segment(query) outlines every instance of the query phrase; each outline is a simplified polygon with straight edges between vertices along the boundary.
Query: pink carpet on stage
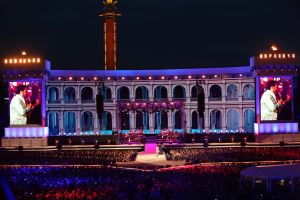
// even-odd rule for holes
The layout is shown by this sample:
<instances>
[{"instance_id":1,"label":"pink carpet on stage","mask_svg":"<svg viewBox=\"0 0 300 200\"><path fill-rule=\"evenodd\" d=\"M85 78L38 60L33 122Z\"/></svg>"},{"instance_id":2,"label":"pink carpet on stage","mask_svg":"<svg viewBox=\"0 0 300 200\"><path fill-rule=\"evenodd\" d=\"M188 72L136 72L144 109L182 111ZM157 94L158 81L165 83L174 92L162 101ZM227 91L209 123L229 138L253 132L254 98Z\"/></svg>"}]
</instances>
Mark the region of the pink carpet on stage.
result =
<instances>
[{"instance_id":1,"label":"pink carpet on stage","mask_svg":"<svg viewBox=\"0 0 300 200\"><path fill-rule=\"evenodd\" d=\"M145 145L145 149L144 153L147 154L156 154L156 150L157 144L155 143L146 143Z\"/></svg>"}]
</instances>

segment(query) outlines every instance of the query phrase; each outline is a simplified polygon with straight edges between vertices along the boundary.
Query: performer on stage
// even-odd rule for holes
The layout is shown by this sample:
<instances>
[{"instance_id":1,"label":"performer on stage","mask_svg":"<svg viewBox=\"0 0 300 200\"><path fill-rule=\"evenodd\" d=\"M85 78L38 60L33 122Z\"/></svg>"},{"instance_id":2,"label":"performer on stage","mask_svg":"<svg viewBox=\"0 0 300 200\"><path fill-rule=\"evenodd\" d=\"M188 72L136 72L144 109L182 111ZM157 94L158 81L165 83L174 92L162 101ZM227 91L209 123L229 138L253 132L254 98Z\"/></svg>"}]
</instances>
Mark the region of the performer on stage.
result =
<instances>
[{"instance_id":1,"label":"performer on stage","mask_svg":"<svg viewBox=\"0 0 300 200\"><path fill-rule=\"evenodd\" d=\"M267 84L267 89L263 94L261 98L261 120L277 120L278 111L279 107L283 105L284 102L281 100L277 100L275 95L278 89L278 82L274 81L275 80L270 80Z\"/></svg>"},{"instance_id":2,"label":"performer on stage","mask_svg":"<svg viewBox=\"0 0 300 200\"><path fill-rule=\"evenodd\" d=\"M31 109L31 104L26 105L25 98L24 100L26 93L27 95L27 89L25 85L19 85L16 90L16 94L12 99L10 103L10 125L25 125L27 122L27 114Z\"/></svg>"}]
</instances>

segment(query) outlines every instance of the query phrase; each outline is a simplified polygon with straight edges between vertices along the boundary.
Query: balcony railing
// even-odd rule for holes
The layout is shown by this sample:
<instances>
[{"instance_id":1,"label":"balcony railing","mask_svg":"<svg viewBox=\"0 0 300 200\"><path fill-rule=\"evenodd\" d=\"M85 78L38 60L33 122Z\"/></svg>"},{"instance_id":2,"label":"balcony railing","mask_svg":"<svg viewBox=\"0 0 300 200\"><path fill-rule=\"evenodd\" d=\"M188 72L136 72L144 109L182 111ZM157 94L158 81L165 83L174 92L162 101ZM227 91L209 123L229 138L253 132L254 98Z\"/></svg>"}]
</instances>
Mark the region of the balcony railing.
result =
<instances>
[{"instance_id":1,"label":"balcony railing","mask_svg":"<svg viewBox=\"0 0 300 200\"><path fill-rule=\"evenodd\" d=\"M76 104L77 102L77 100L66 100L65 98L64 103L71 104Z\"/></svg>"},{"instance_id":2,"label":"balcony railing","mask_svg":"<svg viewBox=\"0 0 300 200\"><path fill-rule=\"evenodd\" d=\"M238 97L226 97L226 100L229 101L238 101Z\"/></svg>"},{"instance_id":3,"label":"balcony railing","mask_svg":"<svg viewBox=\"0 0 300 200\"><path fill-rule=\"evenodd\" d=\"M95 100L93 99L89 100L81 100L81 103L87 103L85 104L91 103L95 103Z\"/></svg>"},{"instance_id":4,"label":"balcony railing","mask_svg":"<svg viewBox=\"0 0 300 200\"><path fill-rule=\"evenodd\" d=\"M48 103L55 104L60 104L61 102L61 100L50 100L49 98Z\"/></svg>"},{"instance_id":5,"label":"balcony railing","mask_svg":"<svg viewBox=\"0 0 300 200\"><path fill-rule=\"evenodd\" d=\"M220 97L209 97L209 101L222 101L222 98Z\"/></svg>"},{"instance_id":6,"label":"balcony railing","mask_svg":"<svg viewBox=\"0 0 300 200\"><path fill-rule=\"evenodd\" d=\"M246 100L250 101L256 99L253 97L244 97L243 95L242 99L248 101Z\"/></svg>"}]
</instances>

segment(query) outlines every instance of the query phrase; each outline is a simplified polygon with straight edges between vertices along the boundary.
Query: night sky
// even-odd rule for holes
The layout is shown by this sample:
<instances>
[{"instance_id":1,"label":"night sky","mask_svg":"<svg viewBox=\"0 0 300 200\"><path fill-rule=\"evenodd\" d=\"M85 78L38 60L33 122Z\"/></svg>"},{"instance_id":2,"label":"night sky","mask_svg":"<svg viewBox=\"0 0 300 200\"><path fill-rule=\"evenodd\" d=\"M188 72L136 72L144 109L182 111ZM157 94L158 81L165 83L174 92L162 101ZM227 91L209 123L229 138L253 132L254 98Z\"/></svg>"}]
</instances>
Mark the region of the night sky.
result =
<instances>
[{"instance_id":1,"label":"night sky","mask_svg":"<svg viewBox=\"0 0 300 200\"><path fill-rule=\"evenodd\" d=\"M118 69L144 69L177 68L217 67L230 66L241 66L249 64L249 57L269 48L274 42L282 49L300 54L300 0L175 0L119 0L118 9L122 16L118 20ZM101 1L93 0L24 0L0 0L0 58L12 54L18 54L25 49L30 54L40 55L52 62L52 67L58 69L104 69L103 48L103 18L98 16L102 11L103 7Z\"/></svg>"}]
</instances>

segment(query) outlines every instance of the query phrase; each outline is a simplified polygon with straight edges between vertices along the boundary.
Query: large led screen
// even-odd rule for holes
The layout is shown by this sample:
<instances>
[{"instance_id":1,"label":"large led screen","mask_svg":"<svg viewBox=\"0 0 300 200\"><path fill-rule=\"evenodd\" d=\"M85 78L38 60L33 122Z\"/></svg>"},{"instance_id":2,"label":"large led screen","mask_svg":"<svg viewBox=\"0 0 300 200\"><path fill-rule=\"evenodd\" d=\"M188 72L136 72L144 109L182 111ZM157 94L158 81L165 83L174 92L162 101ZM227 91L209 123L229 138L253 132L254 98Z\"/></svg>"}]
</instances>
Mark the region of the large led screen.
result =
<instances>
[{"instance_id":1,"label":"large led screen","mask_svg":"<svg viewBox=\"0 0 300 200\"><path fill-rule=\"evenodd\" d=\"M293 89L292 84L292 77L261 77L260 80L260 113L261 121L272 121L281 120L283 121L292 120L293 107L292 104L292 93Z\"/></svg>"},{"instance_id":2,"label":"large led screen","mask_svg":"<svg viewBox=\"0 0 300 200\"><path fill-rule=\"evenodd\" d=\"M41 105L41 83L37 81L33 81L29 82L9 82L9 95L10 103L9 107L10 113L10 125L12 126L16 125L37 124L41 125L42 121Z\"/></svg>"}]
</instances>

